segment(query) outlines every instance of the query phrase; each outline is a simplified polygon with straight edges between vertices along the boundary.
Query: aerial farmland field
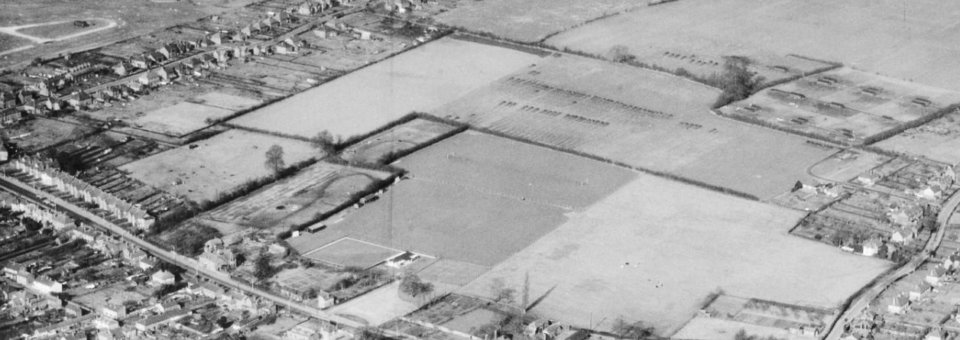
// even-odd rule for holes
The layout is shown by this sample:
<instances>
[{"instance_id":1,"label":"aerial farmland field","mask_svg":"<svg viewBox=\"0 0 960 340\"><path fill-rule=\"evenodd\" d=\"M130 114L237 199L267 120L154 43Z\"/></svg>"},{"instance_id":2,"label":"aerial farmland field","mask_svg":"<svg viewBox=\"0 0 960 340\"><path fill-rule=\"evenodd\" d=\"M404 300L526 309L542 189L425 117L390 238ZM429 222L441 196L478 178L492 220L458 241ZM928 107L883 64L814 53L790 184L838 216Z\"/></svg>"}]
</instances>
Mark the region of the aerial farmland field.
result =
<instances>
[{"instance_id":1,"label":"aerial farmland field","mask_svg":"<svg viewBox=\"0 0 960 340\"><path fill-rule=\"evenodd\" d=\"M355 193L378 181L389 177L389 173L356 168L323 162L319 162L301 170L295 175L268 186L256 192L222 206L204 215L204 219L216 222L258 228L270 228L280 231L286 230L292 225L297 225L314 220L316 216L329 212L347 201Z\"/></svg>"},{"instance_id":2,"label":"aerial farmland field","mask_svg":"<svg viewBox=\"0 0 960 340\"><path fill-rule=\"evenodd\" d=\"M532 311L543 317L560 320L579 326L588 326L590 321L623 316L653 326L659 335L670 336L695 315L708 295L721 290L728 294L800 305L833 308L888 267L884 261L838 252L832 247L787 235L788 230L803 216L802 212L736 198L653 176L643 175L583 212L571 214L567 222L465 287L462 292L489 297L494 280L503 279L509 287L521 288L528 272L531 300L550 292Z\"/></svg>"},{"instance_id":3,"label":"aerial farmland field","mask_svg":"<svg viewBox=\"0 0 960 340\"><path fill-rule=\"evenodd\" d=\"M389 247L482 266L494 265L525 247L566 220L568 215L580 210L599 200L637 176L634 172L599 162L513 141L474 132L464 132L407 156L394 165L410 170L409 178L391 187L376 201L345 215L342 221L327 224L327 229L288 240L300 252L305 253L347 236Z\"/></svg>"},{"instance_id":4,"label":"aerial farmland field","mask_svg":"<svg viewBox=\"0 0 960 340\"><path fill-rule=\"evenodd\" d=\"M488 0L484 1L464 1L459 3L457 8L438 15L437 19L446 24L465 28L469 30L491 33L498 36L528 42L539 41L557 32L599 17L646 5L646 3L626 0L605 0L588 2L567 0L538 0L522 1L500 0Z\"/></svg>"},{"instance_id":5,"label":"aerial farmland field","mask_svg":"<svg viewBox=\"0 0 960 340\"><path fill-rule=\"evenodd\" d=\"M842 1L818 0L808 1L776 0L759 3L747 0L691 1L686 0L647 8L595 21L552 37L545 42L549 45L603 55L614 45L624 45L642 61L670 52L688 56L704 56L709 59L725 56L738 55L760 60L792 53L823 60L841 62L872 73L876 72L897 78L954 90L960 90L960 46L954 43L960 36L960 31L954 29L955 18L960 16L960 3L945 3L933 0L909 1Z\"/></svg>"},{"instance_id":6,"label":"aerial farmland field","mask_svg":"<svg viewBox=\"0 0 960 340\"><path fill-rule=\"evenodd\" d=\"M654 71L567 55L548 58L535 66L516 73L431 112L437 116L456 120L557 147L583 152L641 167L670 173L764 198L770 198L787 191L799 180L814 180L803 170L839 150L819 143L809 143L806 139L716 116L707 109L719 93L714 89L677 77Z\"/></svg>"},{"instance_id":7,"label":"aerial farmland field","mask_svg":"<svg viewBox=\"0 0 960 340\"><path fill-rule=\"evenodd\" d=\"M346 138L368 132L413 111L425 111L457 98L502 76L538 61L539 56L514 50L449 38L444 38L416 48L266 107L232 120L232 124L263 130L307 137L311 137L324 130Z\"/></svg>"},{"instance_id":8,"label":"aerial farmland field","mask_svg":"<svg viewBox=\"0 0 960 340\"><path fill-rule=\"evenodd\" d=\"M844 68L822 73L764 90L744 100L727 106L721 109L725 114L743 116L786 128L823 136L837 140L863 142L864 139L933 113L952 104L960 102L960 92L947 90Z\"/></svg>"},{"instance_id":9,"label":"aerial farmland field","mask_svg":"<svg viewBox=\"0 0 960 340\"><path fill-rule=\"evenodd\" d=\"M284 160L287 166L321 155L309 143L238 130L230 130L205 140L183 146L124 165L120 169L129 172L131 176L166 192L196 202L216 199L221 194L226 193L249 181L270 175L271 171L264 165L266 151L273 145L280 145L284 151Z\"/></svg>"}]
</instances>

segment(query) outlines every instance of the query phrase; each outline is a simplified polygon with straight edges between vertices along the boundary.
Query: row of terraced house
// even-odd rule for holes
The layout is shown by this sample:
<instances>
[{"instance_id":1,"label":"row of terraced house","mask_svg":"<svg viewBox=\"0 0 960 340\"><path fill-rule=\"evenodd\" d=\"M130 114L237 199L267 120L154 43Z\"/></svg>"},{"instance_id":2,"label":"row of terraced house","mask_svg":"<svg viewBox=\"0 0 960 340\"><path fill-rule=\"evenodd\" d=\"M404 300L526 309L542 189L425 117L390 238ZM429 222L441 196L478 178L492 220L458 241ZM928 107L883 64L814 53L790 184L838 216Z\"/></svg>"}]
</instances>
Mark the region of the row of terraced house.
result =
<instances>
[{"instance_id":1,"label":"row of terraced house","mask_svg":"<svg viewBox=\"0 0 960 340\"><path fill-rule=\"evenodd\" d=\"M23 157L12 162L13 166L37 180L44 186L53 186L59 191L90 204L94 204L100 208L107 211L115 217L123 220L140 229L147 229L155 222L155 218L139 207L102 190L71 175L61 171L47 160L36 157Z\"/></svg>"}]
</instances>

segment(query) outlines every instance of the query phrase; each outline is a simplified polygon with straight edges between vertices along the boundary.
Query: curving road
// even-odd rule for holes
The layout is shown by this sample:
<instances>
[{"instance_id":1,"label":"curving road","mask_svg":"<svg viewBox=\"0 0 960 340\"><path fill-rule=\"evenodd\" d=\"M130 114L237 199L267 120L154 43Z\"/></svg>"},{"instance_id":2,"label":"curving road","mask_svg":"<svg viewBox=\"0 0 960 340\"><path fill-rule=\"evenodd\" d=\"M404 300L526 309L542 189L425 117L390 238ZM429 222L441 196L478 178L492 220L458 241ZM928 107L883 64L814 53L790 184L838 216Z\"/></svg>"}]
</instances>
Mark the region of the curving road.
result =
<instances>
[{"instance_id":1,"label":"curving road","mask_svg":"<svg viewBox=\"0 0 960 340\"><path fill-rule=\"evenodd\" d=\"M882 277L853 300L848 307L837 319L830 330L822 339L829 340L838 340L842 335L847 322L862 314L872 301L876 299L888 286L904 276L913 272L931 256L929 255L938 248L943 239L948 222L960 203L960 191L953 194L944 204L936 220L941 224L939 230L928 241L922 252L914 256L910 261L894 271Z\"/></svg>"}]
</instances>

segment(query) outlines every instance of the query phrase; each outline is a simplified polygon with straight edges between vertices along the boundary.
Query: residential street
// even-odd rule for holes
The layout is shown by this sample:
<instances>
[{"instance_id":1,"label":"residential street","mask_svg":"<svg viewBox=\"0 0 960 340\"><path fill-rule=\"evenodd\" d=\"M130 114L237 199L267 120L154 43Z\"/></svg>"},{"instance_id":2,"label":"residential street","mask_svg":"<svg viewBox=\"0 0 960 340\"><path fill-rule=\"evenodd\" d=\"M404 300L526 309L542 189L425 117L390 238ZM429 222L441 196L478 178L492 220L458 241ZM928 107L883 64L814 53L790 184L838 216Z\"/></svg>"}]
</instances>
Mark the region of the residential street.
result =
<instances>
[{"instance_id":1,"label":"residential street","mask_svg":"<svg viewBox=\"0 0 960 340\"><path fill-rule=\"evenodd\" d=\"M824 338L826 340L835 340L840 339L846 324L846 320L852 320L863 312L869 305L874 300L891 284L914 271L930 257L929 254L938 248L944 236L947 223L960 203L960 194L954 193L946 202L943 207L938 216L938 220L940 227L936 234L932 235L927 244L922 252L918 254L910 261L896 270L884 276L877 281L859 296L851 302L850 306L844 311Z\"/></svg>"},{"instance_id":2,"label":"residential street","mask_svg":"<svg viewBox=\"0 0 960 340\"><path fill-rule=\"evenodd\" d=\"M169 262L174 263L191 272L198 273L227 287L233 287L244 291L249 294L257 296L317 318L352 328L365 327L361 323L334 315L313 307L304 305L266 292L230 278L226 273L214 271L199 267L196 260L162 249L131 234L122 228L107 220L60 198L48 193L40 191L11 177L3 176L0 180L0 188L22 195L41 204L44 198L48 199L55 204L62 210L68 211L74 218L79 217L81 221L102 227L112 233L121 236L126 240L139 246L152 255Z\"/></svg>"}]
</instances>

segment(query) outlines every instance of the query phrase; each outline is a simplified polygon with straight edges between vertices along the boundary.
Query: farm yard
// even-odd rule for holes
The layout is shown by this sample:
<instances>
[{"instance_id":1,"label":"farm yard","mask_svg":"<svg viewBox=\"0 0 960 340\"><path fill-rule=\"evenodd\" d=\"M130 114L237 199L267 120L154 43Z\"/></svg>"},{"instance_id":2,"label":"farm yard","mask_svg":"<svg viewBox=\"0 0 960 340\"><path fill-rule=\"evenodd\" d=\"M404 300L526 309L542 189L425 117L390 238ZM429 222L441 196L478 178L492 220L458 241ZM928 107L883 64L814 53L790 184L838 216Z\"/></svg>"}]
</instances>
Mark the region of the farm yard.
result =
<instances>
[{"instance_id":1,"label":"farm yard","mask_svg":"<svg viewBox=\"0 0 960 340\"><path fill-rule=\"evenodd\" d=\"M288 240L302 255L346 236L388 247L481 266L491 266L507 258L566 220L566 215L582 210L637 176L633 172L598 162L475 132L465 132L409 155L395 165L409 170L408 178L391 187L379 199L343 216L343 220L327 223L327 229Z\"/></svg>"},{"instance_id":2,"label":"farm yard","mask_svg":"<svg viewBox=\"0 0 960 340\"><path fill-rule=\"evenodd\" d=\"M640 167L670 173L721 187L728 188L766 199L787 191L799 180L814 180L804 171L807 167L839 151L833 147L794 136L715 116L707 109L719 93L714 89L680 78L648 70L573 56L547 58L533 67L525 69L430 112L435 115L560 148L578 151Z\"/></svg>"},{"instance_id":3,"label":"farm yard","mask_svg":"<svg viewBox=\"0 0 960 340\"><path fill-rule=\"evenodd\" d=\"M952 3L947 5L934 0L923 0L906 3L892 0L868 2L838 2L826 0L802 1L781 0L765 1L761 6L750 0L722 0L718 1L680 1L660 6L654 6L602 19L556 35L544 41L549 45L603 55L614 45L625 45L640 60L672 51L681 55L711 58L736 55L759 60L793 53L823 60L841 62L871 73L878 72L888 76L952 90L960 90L960 48L953 44L960 32L952 29L960 10L960 4Z\"/></svg>"},{"instance_id":4,"label":"farm yard","mask_svg":"<svg viewBox=\"0 0 960 340\"><path fill-rule=\"evenodd\" d=\"M145 158L125 165L120 168L132 177L169 193L197 203L215 200L222 194L226 194L247 182L270 175L271 171L264 164L266 151L273 145L280 145L284 151L283 159L287 166L319 156L318 151L312 148L309 143L238 130L229 130L213 137Z\"/></svg>"},{"instance_id":5,"label":"farm yard","mask_svg":"<svg viewBox=\"0 0 960 340\"><path fill-rule=\"evenodd\" d=\"M529 272L530 296L544 299L530 312L579 326L587 326L590 320L628 316L655 328L658 335L671 336L701 308L708 295L719 290L732 295L776 301L787 304L837 308L848 296L889 267L888 263L874 259L840 253L830 247L791 236L786 233L802 216L801 212L736 198L653 176L643 175L585 211L571 215L567 222L463 288L464 293L490 297L492 281L502 279L508 287L520 288Z\"/></svg>"},{"instance_id":6,"label":"farm yard","mask_svg":"<svg viewBox=\"0 0 960 340\"><path fill-rule=\"evenodd\" d=\"M278 232L288 230L290 226L307 223L347 202L358 192L377 182L390 177L389 173L362 169L324 162L319 162L299 171L296 175L272 184L244 197L231 202L203 215L202 219L213 221L215 226L223 223L261 229L270 229Z\"/></svg>"},{"instance_id":7,"label":"farm yard","mask_svg":"<svg viewBox=\"0 0 960 340\"><path fill-rule=\"evenodd\" d=\"M727 106L721 109L724 114L744 116L770 124L842 141L853 141L860 143L872 136L933 113L951 104L960 102L960 93L867 73L847 68L841 68L764 90L747 99Z\"/></svg>"},{"instance_id":8,"label":"farm yard","mask_svg":"<svg viewBox=\"0 0 960 340\"><path fill-rule=\"evenodd\" d=\"M349 147L341 152L341 157L348 161L374 163L386 156L414 148L421 144L456 129L452 126L424 119L418 118L367 138L360 142Z\"/></svg>"},{"instance_id":9,"label":"farm yard","mask_svg":"<svg viewBox=\"0 0 960 340\"><path fill-rule=\"evenodd\" d=\"M312 137L322 130L344 137L359 135L373 130L410 112L428 110L465 94L517 69L540 60L537 56L513 50L447 38L429 43L281 101L232 120L232 124L275 132L306 137Z\"/></svg>"},{"instance_id":10,"label":"farm yard","mask_svg":"<svg viewBox=\"0 0 960 340\"><path fill-rule=\"evenodd\" d=\"M639 7L645 7L646 3L621 0L604 0L591 2L540 0L518 2L507 0L488 0L480 2L461 1L457 3L457 7L435 17L439 22L473 31L491 33L497 36L527 42L534 42L542 40L555 33L584 23L589 20Z\"/></svg>"},{"instance_id":11,"label":"farm yard","mask_svg":"<svg viewBox=\"0 0 960 340\"><path fill-rule=\"evenodd\" d=\"M959 113L950 113L943 117L916 128L908 130L876 144L876 146L886 150L909 154L915 156L922 156L932 160L952 164L960 163L960 125L957 121L960 117Z\"/></svg>"}]
</instances>

